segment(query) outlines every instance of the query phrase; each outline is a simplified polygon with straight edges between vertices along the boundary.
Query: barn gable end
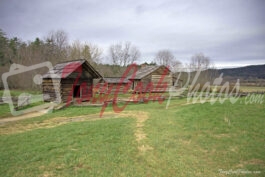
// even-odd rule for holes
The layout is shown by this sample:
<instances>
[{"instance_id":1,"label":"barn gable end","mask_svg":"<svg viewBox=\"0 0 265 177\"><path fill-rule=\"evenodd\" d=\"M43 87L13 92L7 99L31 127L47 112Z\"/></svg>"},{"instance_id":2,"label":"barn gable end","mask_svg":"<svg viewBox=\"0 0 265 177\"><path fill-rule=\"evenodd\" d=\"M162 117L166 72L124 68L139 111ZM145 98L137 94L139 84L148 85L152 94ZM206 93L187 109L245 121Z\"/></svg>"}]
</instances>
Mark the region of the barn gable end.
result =
<instances>
[{"instance_id":1,"label":"barn gable end","mask_svg":"<svg viewBox=\"0 0 265 177\"><path fill-rule=\"evenodd\" d=\"M170 70L165 66L145 66L138 70L134 78L132 78L132 75L128 77L129 80L133 82L132 87L132 89L136 92L163 92L168 91L168 89L171 85L172 87L172 77L170 74ZM160 80L162 77L163 79L162 83L160 83Z\"/></svg>"},{"instance_id":2,"label":"barn gable end","mask_svg":"<svg viewBox=\"0 0 265 177\"><path fill-rule=\"evenodd\" d=\"M82 59L81 60L77 60L56 64L53 69L44 75L43 76L43 82L42 87L43 89L44 101L53 101L58 102L59 100L62 102L72 102L75 97L79 98L83 101L89 101L92 96L93 79L102 78L102 77L86 60Z\"/></svg>"}]
</instances>

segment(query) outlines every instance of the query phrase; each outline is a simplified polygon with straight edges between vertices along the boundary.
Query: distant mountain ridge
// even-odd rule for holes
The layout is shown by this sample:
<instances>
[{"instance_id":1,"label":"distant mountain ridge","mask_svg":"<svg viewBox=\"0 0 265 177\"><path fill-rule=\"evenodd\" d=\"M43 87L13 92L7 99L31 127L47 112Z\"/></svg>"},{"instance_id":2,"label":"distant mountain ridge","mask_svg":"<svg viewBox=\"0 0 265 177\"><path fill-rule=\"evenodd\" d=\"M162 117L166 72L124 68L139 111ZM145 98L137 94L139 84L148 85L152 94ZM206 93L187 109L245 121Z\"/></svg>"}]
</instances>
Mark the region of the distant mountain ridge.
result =
<instances>
[{"instance_id":1,"label":"distant mountain ridge","mask_svg":"<svg viewBox=\"0 0 265 177\"><path fill-rule=\"evenodd\" d=\"M263 65L252 65L243 67L233 68L222 69L218 69L219 74L223 73L224 77L235 77L247 79L251 78L254 79L265 79L265 64Z\"/></svg>"}]
</instances>

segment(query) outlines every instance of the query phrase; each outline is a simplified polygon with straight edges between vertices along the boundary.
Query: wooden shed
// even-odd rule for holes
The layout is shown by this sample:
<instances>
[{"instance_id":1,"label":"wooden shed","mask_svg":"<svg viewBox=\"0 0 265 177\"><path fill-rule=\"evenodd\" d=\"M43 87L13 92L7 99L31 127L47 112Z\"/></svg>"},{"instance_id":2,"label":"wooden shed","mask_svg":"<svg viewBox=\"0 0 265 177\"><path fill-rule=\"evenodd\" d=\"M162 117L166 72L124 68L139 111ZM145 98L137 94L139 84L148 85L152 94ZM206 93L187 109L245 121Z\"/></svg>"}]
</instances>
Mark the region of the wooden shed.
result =
<instances>
[{"instance_id":1,"label":"wooden shed","mask_svg":"<svg viewBox=\"0 0 265 177\"><path fill-rule=\"evenodd\" d=\"M93 79L103 78L84 58L79 60L75 60L56 64L53 69L44 75L43 76L42 89L43 91L44 101L65 102L69 102L74 100L74 98L79 98L83 101L89 101L92 96L93 92L92 93L93 87Z\"/></svg>"},{"instance_id":2,"label":"wooden shed","mask_svg":"<svg viewBox=\"0 0 265 177\"><path fill-rule=\"evenodd\" d=\"M183 83L184 83L183 79L180 79L178 75L174 74L172 77L173 81L173 86L177 88L182 88L183 87Z\"/></svg>"},{"instance_id":3,"label":"wooden shed","mask_svg":"<svg viewBox=\"0 0 265 177\"><path fill-rule=\"evenodd\" d=\"M132 89L136 92L164 92L168 91L169 87L173 85L173 82L171 74L169 68L165 66L142 66L136 73L134 79L132 74L128 78L128 80L132 81Z\"/></svg>"},{"instance_id":4,"label":"wooden shed","mask_svg":"<svg viewBox=\"0 0 265 177\"><path fill-rule=\"evenodd\" d=\"M130 82L127 78L117 77L104 77L99 80L100 87L99 90L100 93L109 93L114 94L119 88L118 93L123 93L124 89L127 89L128 84L130 84L131 80Z\"/></svg>"}]
</instances>

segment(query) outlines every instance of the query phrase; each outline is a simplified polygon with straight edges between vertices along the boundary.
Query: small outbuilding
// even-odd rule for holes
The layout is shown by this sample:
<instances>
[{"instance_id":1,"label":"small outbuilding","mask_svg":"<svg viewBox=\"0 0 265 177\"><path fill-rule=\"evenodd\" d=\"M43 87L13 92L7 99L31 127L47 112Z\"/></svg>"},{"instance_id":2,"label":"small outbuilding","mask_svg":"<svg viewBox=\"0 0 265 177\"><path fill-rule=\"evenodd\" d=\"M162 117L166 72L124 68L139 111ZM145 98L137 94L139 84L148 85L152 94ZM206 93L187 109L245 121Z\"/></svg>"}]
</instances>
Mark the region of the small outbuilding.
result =
<instances>
[{"instance_id":1,"label":"small outbuilding","mask_svg":"<svg viewBox=\"0 0 265 177\"><path fill-rule=\"evenodd\" d=\"M110 94L119 93L124 93L124 90L127 90L129 85L132 82L127 79L128 78L116 77L104 77L99 80L100 87L99 90L100 93L112 93Z\"/></svg>"},{"instance_id":2,"label":"small outbuilding","mask_svg":"<svg viewBox=\"0 0 265 177\"><path fill-rule=\"evenodd\" d=\"M136 92L164 92L168 91L169 87L173 85L173 82L169 67L163 66L142 66L135 74L135 76L131 75L127 78L132 82L132 89Z\"/></svg>"},{"instance_id":3,"label":"small outbuilding","mask_svg":"<svg viewBox=\"0 0 265 177\"><path fill-rule=\"evenodd\" d=\"M84 101L88 101L92 98L93 94L93 79L98 79L102 78L101 74L94 69L92 65L88 63L84 58L79 60L74 60L56 64L52 70L51 70L42 77L42 88L44 99L44 101L65 102L70 102L74 100L74 98L78 98Z\"/></svg>"},{"instance_id":4,"label":"small outbuilding","mask_svg":"<svg viewBox=\"0 0 265 177\"><path fill-rule=\"evenodd\" d=\"M181 79L177 76L179 75L174 75L172 76L173 82L173 86L177 88L182 88L183 87L183 83L184 83L183 79Z\"/></svg>"}]
</instances>

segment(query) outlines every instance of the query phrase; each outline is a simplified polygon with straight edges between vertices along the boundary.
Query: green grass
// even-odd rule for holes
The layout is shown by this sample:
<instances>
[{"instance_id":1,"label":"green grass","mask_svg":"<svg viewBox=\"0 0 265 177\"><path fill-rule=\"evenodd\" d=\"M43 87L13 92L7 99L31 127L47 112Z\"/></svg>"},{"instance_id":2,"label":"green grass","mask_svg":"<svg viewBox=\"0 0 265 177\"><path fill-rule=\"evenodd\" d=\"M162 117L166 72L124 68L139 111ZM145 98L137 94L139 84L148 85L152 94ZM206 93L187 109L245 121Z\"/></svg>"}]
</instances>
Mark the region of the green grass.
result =
<instances>
[{"instance_id":1,"label":"green grass","mask_svg":"<svg viewBox=\"0 0 265 177\"><path fill-rule=\"evenodd\" d=\"M0 119L4 118L11 117L13 116L10 111L9 104L1 104L0 107ZM17 111L25 110L30 108L44 104L44 102L43 101L39 101L39 102L32 103L28 105L23 106L18 108Z\"/></svg>"},{"instance_id":2,"label":"green grass","mask_svg":"<svg viewBox=\"0 0 265 177\"><path fill-rule=\"evenodd\" d=\"M192 105L180 108L178 110L166 112L163 116L156 114L152 114L152 119L148 120L149 123L146 130L152 145L156 150L154 164L156 169L160 169L164 176L173 176L177 173L181 176L218 176L218 169L245 169L262 171L264 176L264 164L265 160L264 143L264 139L265 135L264 130L265 123L264 122L265 112L264 105L248 105L238 104L232 105L226 102L224 105L216 104L211 106L208 102L202 105Z\"/></svg>"},{"instance_id":3,"label":"green grass","mask_svg":"<svg viewBox=\"0 0 265 177\"><path fill-rule=\"evenodd\" d=\"M77 175L82 176L119 176L123 174L127 176L132 173L138 168L138 172L141 167L138 167L134 159L137 155L137 151L133 135L133 131L132 127L133 121L132 119L117 119L113 120L106 120L68 124L57 128L46 130L46 128L24 133L12 135L6 135L1 137L1 174L5 176L60 176L73 176ZM19 145L17 145L17 140L19 140Z\"/></svg>"},{"instance_id":4,"label":"green grass","mask_svg":"<svg viewBox=\"0 0 265 177\"><path fill-rule=\"evenodd\" d=\"M101 108L93 107L85 107L73 106L71 105L66 108L68 109L63 109L63 111L53 111L55 114L43 116L42 117L46 119L55 117L62 116L68 117L75 116L83 115L91 113L96 113L100 112ZM0 104L0 118L12 117L12 115L10 112L9 105L7 104ZM29 108L43 104L43 102L36 102L38 103L33 103L23 107L19 108L19 110L27 109ZM118 99L132 98L132 94L120 94L119 96L118 94ZM25 91L20 90L16 90L13 92L16 93L17 96ZM107 97L110 99L111 99L115 96L112 94ZM137 97L141 97L141 95L139 94L135 94L135 98ZM163 93L164 96L168 96L168 93ZM31 93L34 94L34 92L35 91L30 91L27 93ZM148 96L150 95L146 94L145 97L148 98ZM94 96L97 98L98 98L98 94ZM108 106L107 110L111 110ZM37 93L37 92L35 93L36 95ZM0 93L1 95L1 90ZM2 93L3 95L3 90Z\"/></svg>"},{"instance_id":5,"label":"green grass","mask_svg":"<svg viewBox=\"0 0 265 177\"><path fill-rule=\"evenodd\" d=\"M9 105L7 104L0 104L0 119L3 118L4 118L12 116L11 112L10 111ZM41 94L41 92L40 91L28 90L10 90L10 95L16 97L17 97L22 94L25 93L34 94L32 95ZM25 109L35 106L42 104L43 104L42 102L39 102L35 103L25 106L19 109L22 110L20 109ZM4 93L4 90L0 90L0 97L2 97ZM13 103L15 104L17 103ZM15 106L17 105L13 105Z\"/></svg>"},{"instance_id":6,"label":"green grass","mask_svg":"<svg viewBox=\"0 0 265 177\"><path fill-rule=\"evenodd\" d=\"M9 105L7 104L1 104L0 107L0 119L3 118L12 116L12 114L10 112Z\"/></svg>"},{"instance_id":7,"label":"green grass","mask_svg":"<svg viewBox=\"0 0 265 177\"><path fill-rule=\"evenodd\" d=\"M23 93L33 94L37 95L35 94L41 94L41 92L37 90L22 90L16 89L18 90L9 90L11 96L18 96ZM1 98L4 93L4 90L0 90L0 92Z\"/></svg>"},{"instance_id":8,"label":"green grass","mask_svg":"<svg viewBox=\"0 0 265 177\"><path fill-rule=\"evenodd\" d=\"M74 122L51 128L41 128L21 133L16 133L0 136L0 173L4 176L166 176L227 176L219 172L219 170L235 170L242 169L250 171L259 171L260 174L244 175L248 176L264 176L265 170L265 153L264 148L265 138L265 104L245 104L244 97L233 104L227 101L223 104L217 103L213 105L209 103L184 105L186 98L172 100L169 109L165 109L166 102L159 104L153 101L146 104L130 104L124 111L144 111L149 113L150 117L144 123L142 128L147 138L141 141L154 149L139 153L138 144L135 138L136 119L130 118L105 119L94 121ZM36 118L3 125L0 128L9 126L14 128L18 124L22 124L26 127L31 124L35 124L56 117L69 117L99 113L101 108L95 107L81 107L72 106L62 110ZM108 107L106 111L112 111L112 107ZM232 174L231 176L244 176Z\"/></svg>"}]
</instances>

